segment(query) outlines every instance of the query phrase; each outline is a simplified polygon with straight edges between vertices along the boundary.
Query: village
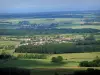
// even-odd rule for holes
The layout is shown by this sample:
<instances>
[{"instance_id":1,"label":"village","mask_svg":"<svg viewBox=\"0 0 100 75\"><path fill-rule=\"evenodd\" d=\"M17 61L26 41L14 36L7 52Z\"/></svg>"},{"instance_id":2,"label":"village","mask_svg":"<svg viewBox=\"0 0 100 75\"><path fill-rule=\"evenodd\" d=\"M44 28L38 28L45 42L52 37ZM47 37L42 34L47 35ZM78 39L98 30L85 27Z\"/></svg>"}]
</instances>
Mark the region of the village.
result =
<instances>
[{"instance_id":1,"label":"village","mask_svg":"<svg viewBox=\"0 0 100 75\"><path fill-rule=\"evenodd\" d=\"M62 35L57 35L55 36L43 36L45 37L41 36L35 36L30 38L28 37L29 38L18 39L21 41L19 46L26 45L30 45L28 44L35 45L42 45L48 43L73 43L80 40L84 40L84 38L81 34L80 37L74 36L73 37Z\"/></svg>"}]
</instances>

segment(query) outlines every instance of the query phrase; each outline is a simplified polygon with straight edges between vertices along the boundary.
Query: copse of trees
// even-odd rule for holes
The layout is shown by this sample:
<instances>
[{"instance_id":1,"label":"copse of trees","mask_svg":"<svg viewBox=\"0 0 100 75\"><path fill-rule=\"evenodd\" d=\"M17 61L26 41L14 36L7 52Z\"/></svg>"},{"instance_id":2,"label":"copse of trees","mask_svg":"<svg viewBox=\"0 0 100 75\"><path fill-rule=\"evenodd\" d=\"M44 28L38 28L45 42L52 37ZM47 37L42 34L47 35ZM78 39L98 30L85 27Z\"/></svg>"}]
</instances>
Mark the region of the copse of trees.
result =
<instances>
[{"instance_id":1,"label":"copse of trees","mask_svg":"<svg viewBox=\"0 0 100 75\"><path fill-rule=\"evenodd\" d=\"M89 68L86 70L75 71L72 75L100 75L100 70L96 69Z\"/></svg>"},{"instance_id":2,"label":"copse of trees","mask_svg":"<svg viewBox=\"0 0 100 75\"><path fill-rule=\"evenodd\" d=\"M57 56L59 57L52 57L51 61L52 59L52 62L57 63L59 63L63 61L63 57L61 56Z\"/></svg>"},{"instance_id":3,"label":"copse of trees","mask_svg":"<svg viewBox=\"0 0 100 75\"><path fill-rule=\"evenodd\" d=\"M1 54L0 57L0 59L10 59L12 56L8 54Z\"/></svg>"},{"instance_id":4,"label":"copse of trees","mask_svg":"<svg viewBox=\"0 0 100 75\"><path fill-rule=\"evenodd\" d=\"M84 41L80 41L76 42L76 45L100 45L100 40L93 40L95 41L91 40L93 41L87 40L82 40Z\"/></svg>"},{"instance_id":5,"label":"copse of trees","mask_svg":"<svg viewBox=\"0 0 100 75\"><path fill-rule=\"evenodd\" d=\"M16 59L16 57L10 54L4 52L0 54L0 60L5 60L12 59Z\"/></svg>"},{"instance_id":6,"label":"copse of trees","mask_svg":"<svg viewBox=\"0 0 100 75\"><path fill-rule=\"evenodd\" d=\"M84 61L80 62L79 66L84 67L100 67L100 58L97 58L92 61Z\"/></svg>"}]
</instances>

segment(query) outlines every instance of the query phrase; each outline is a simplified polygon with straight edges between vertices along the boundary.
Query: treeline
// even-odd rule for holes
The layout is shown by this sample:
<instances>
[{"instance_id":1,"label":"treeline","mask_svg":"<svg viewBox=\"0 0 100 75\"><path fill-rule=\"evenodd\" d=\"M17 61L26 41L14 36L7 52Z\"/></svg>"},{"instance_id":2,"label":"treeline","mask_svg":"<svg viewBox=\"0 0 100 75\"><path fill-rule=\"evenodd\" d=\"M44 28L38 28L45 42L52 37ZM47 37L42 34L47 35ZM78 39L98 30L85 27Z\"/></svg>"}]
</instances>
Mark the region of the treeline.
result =
<instances>
[{"instance_id":1,"label":"treeline","mask_svg":"<svg viewBox=\"0 0 100 75\"><path fill-rule=\"evenodd\" d=\"M73 52L73 51L75 47L75 45L71 43L63 43L59 44L49 43L51 44L37 45L24 45L20 46L14 50L16 51L14 52L23 53L42 53L55 54L60 53ZM75 52L75 51L74 50L74 52Z\"/></svg>"},{"instance_id":2,"label":"treeline","mask_svg":"<svg viewBox=\"0 0 100 75\"><path fill-rule=\"evenodd\" d=\"M96 52L100 51L100 46L98 45L77 45L73 43L59 43L53 44L55 43L49 43L51 44L37 45L24 45L20 46L14 50L16 51L14 52L21 53L43 53L54 54L67 53L75 53L88 52Z\"/></svg>"},{"instance_id":3,"label":"treeline","mask_svg":"<svg viewBox=\"0 0 100 75\"><path fill-rule=\"evenodd\" d=\"M86 70L75 71L72 75L100 75L100 70L96 69L89 68ZM59 75L59 74L58 73L58 75ZM66 74L65 73L65 75L66 75Z\"/></svg>"},{"instance_id":4,"label":"treeline","mask_svg":"<svg viewBox=\"0 0 100 75\"><path fill-rule=\"evenodd\" d=\"M9 54L0 54L0 60L11 59L13 57Z\"/></svg>"},{"instance_id":5,"label":"treeline","mask_svg":"<svg viewBox=\"0 0 100 75\"><path fill-rule=\"evenodd\" d=\"M45 34L60 34L73 33L95 33L100 32L100 30L96 29L92 29L88 28L84 29L73 29L69 28L71 29L0 29L0 35L33 35L38 34L36 35Z\"/></svg>"},{"instance_id":6,"label":"treeline","mask_svg":"<svg viewBox=\"0 0 100 75\"><path fill-rule=\"evenodd\" d=\"M92 61L84 61L80 62L79 66L82 67L100 67L100 58L96 57L97 58Z\"/></svg>"},{"instance_id":7,"label":"treeline","mask_svg":"<svg viewBox=\"0 0 100 75\"><path fill-rule=\"evenodd\" d=\"M16 57L10 54L4 52L0 54L0 60L5 60L16 59Z\"/></svg>"},{"instance_id":8,"label":"treeline","mask_svg":"<svg viewBox=\"0 0 100 75\"><path fill-rule=\"evenodd\" d=\"M47 57L47 55L43 54L29 54L25 53L27 54L21 54L17 55L17 59L46 59Z\"/></svg>"},{"instance_id":9,"label":"treeline","mask_svg":"<svg viewBox=\"0 0 100 75\"><path fill-rule=\"evenodd\" d=\"M60 72L55 72L55 74L53 75L100 75L100 70L91 68L86 69L88 70L77 70L72 72L74 73L66 72L63 74L58 73Z\"/></svg>"},{"instance_id":10,"label":"treeline","mask_svg":"<svg viewBox=\"0 0 100 75\"><path fill-rule=\"evenodd\" d=\"M92 41L88 40L84 40L86 41L79 41L75 44L78 45L100 45L100 40L95 41L91 40Z\"/></svg>"}]
</instances>

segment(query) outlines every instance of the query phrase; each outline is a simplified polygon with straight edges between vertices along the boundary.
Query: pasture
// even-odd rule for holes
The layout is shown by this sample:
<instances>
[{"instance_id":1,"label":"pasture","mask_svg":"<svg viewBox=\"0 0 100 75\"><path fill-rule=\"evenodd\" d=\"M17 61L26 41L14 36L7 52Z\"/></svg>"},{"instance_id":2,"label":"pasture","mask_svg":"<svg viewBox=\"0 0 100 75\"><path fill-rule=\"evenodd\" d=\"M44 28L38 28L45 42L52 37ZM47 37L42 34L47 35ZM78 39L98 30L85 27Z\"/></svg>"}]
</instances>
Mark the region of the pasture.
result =
<instances>
[{"instance_id":1,"label":"pasture","mask_svg":"<svg viewBox=\"0 0 100 75\"><path fill-rule=\"evenodd\" d=\"M24 59L10 60L3 62L5 63L0 64L0 67L13 67L28 68L30 69L35 68L61 68L74 67L78 67L80 62L83 61L91 61L96 58L96 56L100 57L100 52L92 52L90 53L70 53L66 54L68 53L64 54L48 54L46 59ZM51 62L51 58L53 57L57 57L58 56L62 56L64 60L63 61L62 63L55 63ZM14 53L15 57L16 56L20 54L22 53ZM29 52L28 54L30 54Z\"/></svg>"}]
</instances>

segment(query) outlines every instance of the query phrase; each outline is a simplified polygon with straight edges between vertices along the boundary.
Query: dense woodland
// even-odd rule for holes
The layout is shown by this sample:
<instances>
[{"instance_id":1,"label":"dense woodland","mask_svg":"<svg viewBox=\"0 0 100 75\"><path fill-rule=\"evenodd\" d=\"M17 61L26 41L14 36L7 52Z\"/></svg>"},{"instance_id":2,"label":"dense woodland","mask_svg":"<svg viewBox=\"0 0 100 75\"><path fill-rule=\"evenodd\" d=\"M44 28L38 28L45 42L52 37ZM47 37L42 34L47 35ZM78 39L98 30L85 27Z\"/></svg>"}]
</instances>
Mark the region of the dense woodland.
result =
<instances>
[{"instance_id":1,"label":"dense woodland","mask_svg":"<svg viewBox=\"0 0 100 75\"><path fill-rule=\"evenodd\" d=\"M99 44L100 46L100 41L78 41L80 42L72 43L57 43L53 44L55 43L49 43L48 45L48 43L41 45L24 45L20 46L14 50L16 51L14 52L23 53L45 53L52 54L67 53L75 53L79 52L77 53L84 52L96 52L100 51L100 47Z\"/></svg>"}]
</instances>

